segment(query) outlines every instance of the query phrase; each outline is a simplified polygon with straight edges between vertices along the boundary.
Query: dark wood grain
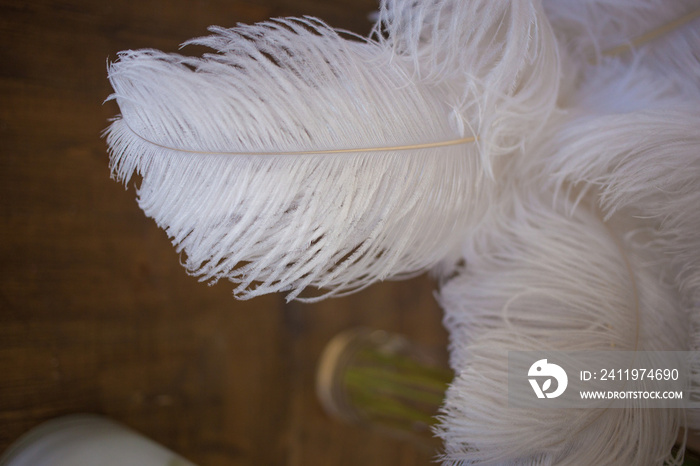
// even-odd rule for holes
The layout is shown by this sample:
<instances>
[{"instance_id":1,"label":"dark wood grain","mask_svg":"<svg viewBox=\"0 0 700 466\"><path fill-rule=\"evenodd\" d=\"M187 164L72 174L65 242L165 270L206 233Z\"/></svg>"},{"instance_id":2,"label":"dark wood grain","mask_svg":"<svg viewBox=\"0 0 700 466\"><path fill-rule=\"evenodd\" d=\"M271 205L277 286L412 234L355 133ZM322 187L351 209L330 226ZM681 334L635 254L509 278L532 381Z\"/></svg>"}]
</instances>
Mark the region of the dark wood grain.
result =
<instances>
[{"instance_id":1,"label":"dark wood grain","mask_svg":"<svg viewBox=\"0 0 700 466\"><path fill-rule=\"evenodd\" d=\"M365 34L371 26L366 16L376 7L374 0L160 1L4 1L0 3L0 220L0 452L26 430L50 418L76 412L102 413L126 424L202 465L429 465L430 456L410 445L328 419L316 400L313 389L315 366L324 344L339 331L359 325L401 332L418 342L445 350L446 338L430 280L422 278L400 283L383 283L351 296L310 305L286 302L276 294L244 302L233 300L229 283L208 287L187 275L165 234L137 208L134 191L110 180L105 142L99 135L117 110L113 103L102 103L111 92L106 77L106 62L122 49L150 47L173 51L187 38L205 34L208 25L234 26L278 16L307 14L319 16L332 25Z\"/></svg>"}]
</instances>

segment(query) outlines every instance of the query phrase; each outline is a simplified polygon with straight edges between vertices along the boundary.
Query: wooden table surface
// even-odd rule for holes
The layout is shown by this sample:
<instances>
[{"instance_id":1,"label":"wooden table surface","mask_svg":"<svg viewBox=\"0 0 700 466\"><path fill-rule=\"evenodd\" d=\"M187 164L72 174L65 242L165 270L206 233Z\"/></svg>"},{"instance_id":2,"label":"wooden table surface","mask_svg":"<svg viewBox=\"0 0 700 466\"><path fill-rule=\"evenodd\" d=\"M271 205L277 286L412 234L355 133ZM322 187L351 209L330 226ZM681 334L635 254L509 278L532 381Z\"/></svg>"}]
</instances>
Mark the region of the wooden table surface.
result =
<instances>
[{"instance_id":1,"label":"wooden table surface","mask_svg":"<svg viewBox=\"0 0 700 466\"><path fill-rule=\"evenodd\" d=\"M0 1L0 11L0 268L0 452L27 430L47 419L76 412L100 413L116 419L202 465L429 465L432 458L412 445L327 418L313 391L316 364L323 346L339 331L359 325L399 332L420 343L444 350L448 342L433 295L434 284L427 278L379 284L350 297L313 304L286 303L280 294L244 301L235 301L228 282L209 287L187 275L165 233L138 210L133 186L125 187L110 179L105 141L100 134L118 110L113 102L102 104L110 93L105 64L123 49L154 48L173 52L185 39L206 34L207 25L231 26L264 20L270 17L307 14L320 17L331 25L365 34L371 28L367 16L376 6L375 0L209 0Z\"/></svg>"}]
</instances>

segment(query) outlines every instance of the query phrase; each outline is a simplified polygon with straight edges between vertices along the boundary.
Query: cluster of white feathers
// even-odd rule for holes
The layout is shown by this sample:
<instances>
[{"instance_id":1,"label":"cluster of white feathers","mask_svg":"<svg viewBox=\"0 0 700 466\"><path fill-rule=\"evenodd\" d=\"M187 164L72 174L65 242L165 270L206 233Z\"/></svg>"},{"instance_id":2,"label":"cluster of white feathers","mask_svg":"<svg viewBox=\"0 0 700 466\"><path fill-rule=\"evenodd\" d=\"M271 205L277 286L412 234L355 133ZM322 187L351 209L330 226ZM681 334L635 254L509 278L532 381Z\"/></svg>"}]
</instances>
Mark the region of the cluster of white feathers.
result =
<instances>
[{"instance_id":1,"label":"cluster of white feathers","mask_svg":"<svg viewBox=\"0 0 700 466\"><path fill-rule=\"evenodd\" d=\"M121 112L107 130L113 176L126 183L137 174L139 206L168 233L189 272L210 283L224 278L236 284L234 296L244 299L271 292L285 292L288 299L314 300L354 292L382 279L398 279L432 270L440 279L439 301L444 309L455 378L447 393L438 430L445 447L444 464L621 465L681 464L683 449L673 456L672 447L684 427L700 427L700 415L693 410L648 409L641 399L624 409L524 411L507 408L507 354L508 350L700 350L700 16L699 0L382 0L373 34L368 39L333 29L314 18L287 18L229 29L211 28L212 35L187 42L214 49L200 58L149 50L122 52L108 71ZM697 360L693 398L700 399L700 364Z\"/></svg>"}]
</instances>

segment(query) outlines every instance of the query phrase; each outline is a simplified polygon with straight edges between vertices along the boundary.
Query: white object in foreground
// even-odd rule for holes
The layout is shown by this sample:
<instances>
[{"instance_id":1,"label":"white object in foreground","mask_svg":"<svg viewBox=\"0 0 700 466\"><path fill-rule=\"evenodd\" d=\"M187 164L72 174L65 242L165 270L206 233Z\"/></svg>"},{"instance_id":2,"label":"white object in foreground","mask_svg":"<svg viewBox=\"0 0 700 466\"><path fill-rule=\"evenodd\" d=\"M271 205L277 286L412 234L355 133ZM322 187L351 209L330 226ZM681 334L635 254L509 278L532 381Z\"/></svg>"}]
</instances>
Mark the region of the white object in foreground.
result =
<instances>
[{"instance_id":1,"label":"white object in foreground","mask_svg":"<svg viewBox=\"0 0 700 466\"><path fill-rule=\"evenodd\" d=\"M11 446L0 459L0 466L90 466L94 465L107 466L195 466L195 465L151 440L128 428L105 418L93 415L72 415L49 421L31 430Z\"/></svg>"}]
</instances>

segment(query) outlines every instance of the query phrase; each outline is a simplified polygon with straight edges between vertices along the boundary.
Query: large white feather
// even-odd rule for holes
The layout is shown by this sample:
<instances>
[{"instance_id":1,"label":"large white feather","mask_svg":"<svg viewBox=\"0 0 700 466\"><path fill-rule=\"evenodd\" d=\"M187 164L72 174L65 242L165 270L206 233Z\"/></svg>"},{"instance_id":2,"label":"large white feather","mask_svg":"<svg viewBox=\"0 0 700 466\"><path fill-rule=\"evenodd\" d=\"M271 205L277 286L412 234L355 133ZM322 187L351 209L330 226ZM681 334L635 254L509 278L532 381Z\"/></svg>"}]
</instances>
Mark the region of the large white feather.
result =
<instances>
[{"instance_id":1,"label":"large white feather","mask_svg":"<svg viewBox=\"0 0 700 466\"><path fill-rule=\"evenodd\" d=\"M547 350L551 351L608 350L680 350L687 346L686 319L672 284L667 282L654 260L646 255L644 238L619 238L597 215L580 204L569 218L561 201L554 210L551 201L519 189L520 196L504 202L465 253L468 268L441 288L440 301L446 312L445 323L450 332L451 363L457 375L447 394L440 433L445 443L445 464L556 465L604 464L609 465L637 465L660 464L669 459L679 427L685 423L682 410L644 409L644 402L631 404L625 409L596 410L556 409L525 410L508 408L508 351Z\"/></svg>"},{"instance_id":2,"label":"large white feather","mask_svg":"<svg viewBox=\"0 0 700 466\"><path fill-rule=\"evenodd\" d=\"M243 299L274 291L289 291L288 298L295 298L307 286L329 289L331 294L356 290L374 281L424 271L453 250L463 230L478 219L488 197L476 146L468 143L436 148L317 154L297 153L306 151L375 148L449 141L470 135L454 125L444 93L437 87L420 86L386 48L369 41L347 40L316 19L284 19L230 30L213 28L214 35L189 42L214 47L218 52L197 59L150 50L123 53L108 71L122 114L107 131L115 176L127 182L134 171L142 176L138 205L168 233L191 273L211 282L225 277L239 284L235 295Z\"/></svg>"},{"instance_id":3,"label":"large white feather","mask_svg":"<svg viewBox=\"0 0 700 466\"><path fill-rule=\"evenodd\" d=\"M594 116L590 115L577 118L557 133L544 148L552 150L552 156L544 159L543 164L554 170L551 180L560 192L574 186L583 191L590 191L609 219L635 219L623 231L644 229L652 239L647 246L648 254L654 254L658 270L674 281L678 296L682 296L685 310L691 316L693 341L690 349L700 350L700 133L700 113L679 101L669 108L652 108L630 112ZM700 399L700 361L696 361L694 368L694 398ZM700 413L692 411L692 425L700 427Z\"/></svg>"},{"instance_id":4,"label":"large white feather","mask_svg":"<svg viewBox=\"0 0 700 466\"><path fill-rule=\"evenodd\" d=\"M590 0L570 1L545 2L548 14L560 39L578 64L579 88L562 99L572 108L563 125L553 129L551 138L541 149L545 157L525 170L530 176L545 170L552 173L549 180L559 192L577 190L581 193L589 192L610 219L636 219L627 225L627 230L644 228L653 240L648 243L649 254L654 254L658 269L674 279L685 310L690 316L691 349L700 350L700 187L700 22L700 4L699 0L659 1ZM694 365L693 397L700 400L700 359ZM689 410L691 427L700 428L700 411Z\"/></svg>"},{"instance_id":5,"label":"large white feather","mask_svg":"<svg viewBox=\"0 0 700 466\"><path fill-rule=\"evenodd\" d=\"M149 50L123 52L108 71L122 114L108 130L114 176L127 182L134 172L142 175L138 205L170 235L190 272L209 282L226 278L238 284L235 294L242 299L277 291L288 291L288 299L296 298L307 287L328 289L326 296L355 291L377 280L403 277L427 270L457 249L463 234L479 221L495 186L485 175L490 171L489 156L518 145L542 123L529 117L551 113L554 103L549 94L539 92L539 76L557 73L551 35L533 30L533 8L522 18L500 1L490 17L470 17L462 12L473 4L445 1L434 5L448 4L469 23L500 34L486 43L482 37L466 42L462 55L491 54L491 46L499 52L473 71L473 82L458 92L452 79L439 80L439 74L454 72L417 70L413 51L397 51L390 42L342 38L339 32L312 18L286 19L231 29L213 28L214 35L188 42L213 47L217 53L195 58ZM364 149L448 142L470 137L478 141L438 147L380 151ZM303 152L357 149L350 153L307 153ZM517 128L504 123L521 119ZM495 72L488 67L503 60ZM493 3L483 1L481 11Z\"/></svg>"}]
</instances>

